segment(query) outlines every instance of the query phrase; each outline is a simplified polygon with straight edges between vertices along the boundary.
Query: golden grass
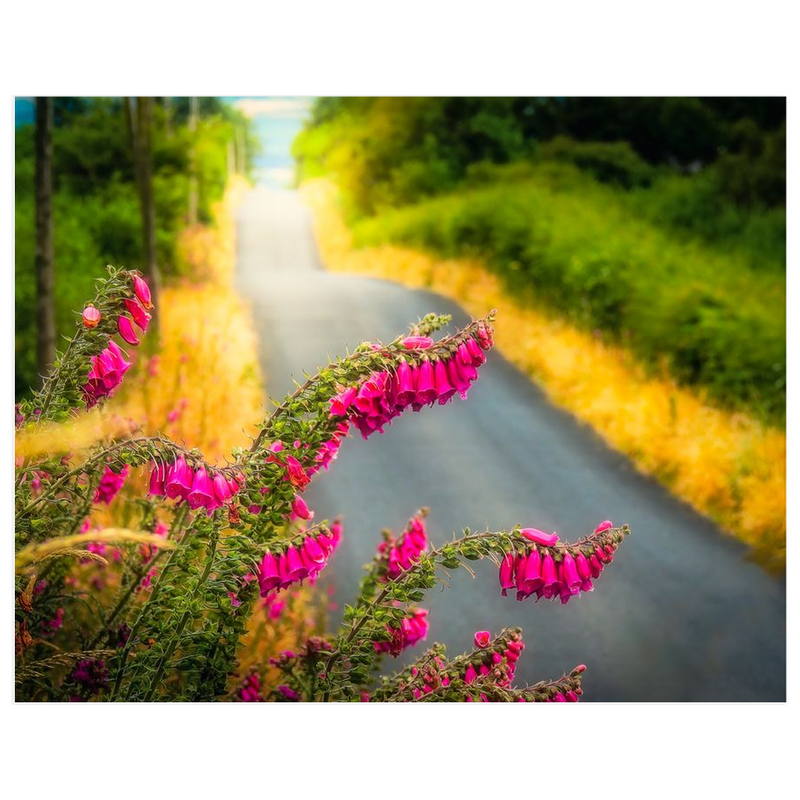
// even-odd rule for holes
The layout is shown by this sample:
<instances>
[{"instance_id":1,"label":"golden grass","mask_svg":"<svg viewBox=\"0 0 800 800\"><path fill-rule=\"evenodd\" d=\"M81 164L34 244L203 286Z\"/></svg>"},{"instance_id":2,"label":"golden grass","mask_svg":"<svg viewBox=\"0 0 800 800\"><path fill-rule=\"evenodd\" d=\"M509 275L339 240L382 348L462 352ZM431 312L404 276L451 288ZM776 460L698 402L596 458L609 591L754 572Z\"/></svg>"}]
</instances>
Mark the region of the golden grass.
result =
<instances>
[{"instance_id":1,"label":"golden grass","mask_svg":"<svg viewBox=\"0 0 800 800\"><path fill-rule=\"evenodd\" d=\"M161 294L161 325L159 351L152 357L141 357L122 394L109 403L103 414L135 420L146 435L161 432L174 440L200 449L210 464L229 457L233 447L248 446L263 415L263 392L254 331L247 307L234 290L232 278L235 264L235 231L233 214L246 188L244 180L234 180L222 200L214 208L214 226L197 226L185 230L179 238L178 257L183 272L192 276L169 285Z\"/></svg>"},{"instance_id":2,"label":"golden grass","mask_svg":"<svg viewBox=\"0 0 800 800\"><path fill-rule=\"evenodd\" d=\"M499 279L480 263L463 260L442 261L417 251L388 245L357 250L339 211L335 188L324 179L306 183L302 190L314 212L316 237L324 263L331 270L397 281L409 287L429 289L457 301L475 317L494 307L499 311L495 342L505 356L539 383L553 401L593 427L613 447L629 456L641 472L654 476L692 506L753 547L759 560L775 570L785 569L786 552L786 436L784 430L768 427L745 415L724 411L705 403L701 394L680 387L668 377L649 377L625 349L609 345L537 309L521 306L504 290Z\"/></svg>"},{"instance_id":3,"label":"golden grass","mask_svg":"<svg viewBox=\"0 0 800 800\"><path fill-rule=\"evenodd\" d=\"M15 572L19 572L30 566L50 557L76 552L82 557L95 557L105 564L105 560L90 552L77 550L79 545L99 542L111 544L126 543L137 543L168 550L176 547L175 543L159 535L122 528L105 528L104 530L57 537L40 543L36 543L22 549L15 554Z\"/></svg>"}]
</instances>

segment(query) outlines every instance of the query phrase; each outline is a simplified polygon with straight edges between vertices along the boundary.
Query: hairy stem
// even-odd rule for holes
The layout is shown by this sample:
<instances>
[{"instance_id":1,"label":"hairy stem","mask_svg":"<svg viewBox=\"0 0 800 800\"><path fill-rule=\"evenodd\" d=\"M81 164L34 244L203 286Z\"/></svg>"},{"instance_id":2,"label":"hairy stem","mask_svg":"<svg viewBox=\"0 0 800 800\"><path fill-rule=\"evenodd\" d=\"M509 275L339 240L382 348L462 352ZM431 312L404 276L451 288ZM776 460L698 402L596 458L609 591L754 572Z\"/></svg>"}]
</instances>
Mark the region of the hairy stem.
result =
<instances>
[{"instance_id":1,"label":"hairy stem","mask_svg":"<svg viewBox=\"0 0 800 800\"><path fill-rule=\"evenodd\" d=\"M171 641L161 659L144 700L146 702L150 701L157 690L167 666L179 643L183 632L192 614L191 609L187 608L180 620ZM209 551L206 561L205 568L192 594L190 601L195 599L205 584L211 572L215 558L219 536L219 532L216 528L209 539Z\"/></svg>"}]
</instances>

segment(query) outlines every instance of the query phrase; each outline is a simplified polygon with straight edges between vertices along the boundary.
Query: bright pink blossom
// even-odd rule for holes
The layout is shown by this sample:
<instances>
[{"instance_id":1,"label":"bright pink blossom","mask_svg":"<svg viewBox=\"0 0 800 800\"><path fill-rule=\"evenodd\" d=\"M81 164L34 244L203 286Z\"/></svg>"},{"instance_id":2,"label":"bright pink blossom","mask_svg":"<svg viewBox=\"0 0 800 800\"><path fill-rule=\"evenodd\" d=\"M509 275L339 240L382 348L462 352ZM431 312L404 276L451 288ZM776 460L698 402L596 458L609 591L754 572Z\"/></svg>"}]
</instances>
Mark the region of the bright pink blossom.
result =
<instances>
[{"instance_id":1,"label":"bright pink blossom","mask_svg":"<svg viewBox=\"0 0 800 800\"><path fill-rule=\"evenodd\" d=\"M421 608L412 609L410 616L403 619L399 629L387 626L387 630L391 637L389 641L374 642L375 651L379 653L385 652L395 656L399 655L403 650L425 639L428 631L428 610Z\"/></svg>"},{"instance_id":2,"label":"bright pink blossom","mask_svg":"<svg viewBox=\"0 0 800 800\"><path fill-rule=\"evenodd\" d=\"M126 315L121 315L118 319L118 332L124 341L135 346L140 344L140 341L136 335L131 321Z\"/></svg>"},{"instance_id":3,"label":"bright pink blossom","mask_svg":"<svg viewBox=\"0 0 800 800\"><path fill-rule=\"evenodd\" d=\"M143 333L146 332L150 321L151 317L136 300L125 299L124 303L134 322L140 329Z\"/></svg>"},{"instance_id":4,"label":"bright pink blossom","mask_svg":"<svg viewBox=\"0 0 800 800\"><path fill-rule=\"evenodd\" d=\"M83 387L87 408L91 408L102 398L111 395L120 384L131 363L125 360L121 350L112 339L106 348L99 355L91 357L91 368Z\"/></svg>"},{"instance_id":5,"label":"bright pink blossom","mask_svg":"<svg viewBox=\"0 0 800 800\"><path fill-rule=\"evenodd\" d=\"M101 502L108 506L116 496L124 484L126 479L130 472L130 467L126 465L119 473L114 472L110 467L107 467L102 477L95 493L94 500L95 504Z\"/></svg>"}]
</instances>

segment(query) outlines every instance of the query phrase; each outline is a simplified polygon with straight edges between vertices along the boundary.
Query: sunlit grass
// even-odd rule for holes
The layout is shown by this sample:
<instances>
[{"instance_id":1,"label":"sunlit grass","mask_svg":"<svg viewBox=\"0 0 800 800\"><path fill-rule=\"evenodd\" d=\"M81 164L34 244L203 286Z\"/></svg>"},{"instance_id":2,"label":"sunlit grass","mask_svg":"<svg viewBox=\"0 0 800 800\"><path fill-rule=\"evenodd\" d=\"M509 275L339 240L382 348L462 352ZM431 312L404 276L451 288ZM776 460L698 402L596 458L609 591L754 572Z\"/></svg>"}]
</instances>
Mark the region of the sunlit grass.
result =
<instances>
[{"instance_id":1,"label":"sunlit grass","mask_svg":"<svg viewBox=\"0 0 800 800\"><path fill-rule=\"evenodd\" d=\"M520 306L502 287L499 278L477 262L462 260L439 260L418 251L387 245L354 250L351 235L339 212L333 186L323 180L305 183L303 191L315 212L315 233L326 266L333 271L354 273L398 281L410 287L430 289L455 300L476 317L490 308L499 309L496 342L505 356L541 384L552 400L592 426L611 445L629 456L642 472L656 477L687 502L753 547L758 558L773 569L784 569L786 555L785 480L786 432L765 425L744 414L719 410L705 401L701 393L683 389L667 376L649 377L624 349L610 345L537 309Z\"/></svg>"}]
</instances>

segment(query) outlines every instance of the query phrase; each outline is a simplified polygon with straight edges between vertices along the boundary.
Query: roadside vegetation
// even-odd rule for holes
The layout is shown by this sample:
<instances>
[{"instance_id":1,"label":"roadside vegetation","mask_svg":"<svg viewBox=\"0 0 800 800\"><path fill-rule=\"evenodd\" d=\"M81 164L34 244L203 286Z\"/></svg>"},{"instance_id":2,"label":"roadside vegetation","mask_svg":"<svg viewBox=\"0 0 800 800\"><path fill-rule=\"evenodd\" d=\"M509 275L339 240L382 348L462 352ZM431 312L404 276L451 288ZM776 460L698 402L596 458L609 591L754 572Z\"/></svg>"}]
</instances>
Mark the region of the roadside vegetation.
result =
<instances>
[{"instance_id":1,"label":"roadside vegetation","mask_svg":"<svg viewBox=\"0 0 800 800\"><path fill-rule=\"evenodd\" d=\"M504 310L497 341L509 357L544 385L553 398L593 426L641 468L753 546L761 560L780 570L785 562L785 130L782 103L770 101L573 101L356 98L320 101L309 124L295 143L299 174L317 209L318 238L330 268L366 273L440 291L471 309L490 306ZM308 181L324 175L331 183Z\"/></svg>"}]
</instances>

